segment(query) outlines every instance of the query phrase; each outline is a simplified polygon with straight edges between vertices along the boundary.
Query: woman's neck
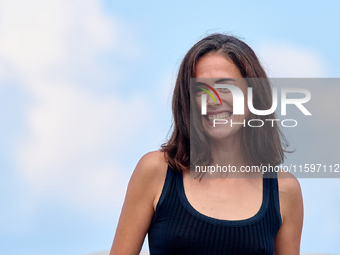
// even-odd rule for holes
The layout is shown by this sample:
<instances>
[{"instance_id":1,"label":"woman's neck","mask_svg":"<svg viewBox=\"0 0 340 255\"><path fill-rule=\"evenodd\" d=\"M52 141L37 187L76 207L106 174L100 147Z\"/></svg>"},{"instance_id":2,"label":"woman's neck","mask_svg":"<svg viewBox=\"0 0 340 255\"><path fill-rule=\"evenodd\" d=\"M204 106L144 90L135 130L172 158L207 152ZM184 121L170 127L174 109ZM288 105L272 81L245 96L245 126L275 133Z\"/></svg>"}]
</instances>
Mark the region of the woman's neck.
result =
<instances>
[{"instance_id":1,"label":"woman's neck","mask_svg":"<svg viewBox=\"0 0 340 255\"><path fill-rule=\"evenodd\" d=\"M238 133L232 136L233 137L228 137L222 140L210 140L209 144L210 146L212 161L211 165L214 166L222 166L220 167L226 166L229 170L232 166L235 169L239 169L243 166L247 166L247 160L245 159L244 152L242 146L242 132L238 132ZM223 175L229 176L230 174L224 174ZM218 176L221 174L215 174Z\"/></svg>"}]
</instances>

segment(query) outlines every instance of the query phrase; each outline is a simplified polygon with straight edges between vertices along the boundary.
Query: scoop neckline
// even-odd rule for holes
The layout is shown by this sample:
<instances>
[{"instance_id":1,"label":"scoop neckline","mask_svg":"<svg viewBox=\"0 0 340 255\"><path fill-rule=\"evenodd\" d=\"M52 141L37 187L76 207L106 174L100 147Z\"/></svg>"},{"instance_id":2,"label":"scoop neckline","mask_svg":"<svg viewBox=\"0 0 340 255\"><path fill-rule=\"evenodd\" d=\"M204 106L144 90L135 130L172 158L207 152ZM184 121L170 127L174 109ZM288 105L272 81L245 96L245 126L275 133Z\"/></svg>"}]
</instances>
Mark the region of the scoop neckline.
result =
<instances>
[{"instance_id":1,"label":"scoop neckline","mask_svg":"<svg viewBox=\"0 0 340 255\"><path fill-rule=\"evenodd\" d=\"M198 211L191 205L186 196L183 181L183 175L181 172L177 172L176 179L177 177L176 185L180 200L185 209L193 216L200 220L211 224L225 226L236 226L234 227L241 226L250 225L255 223L261 220L264 216L267 210L269 197L269 178L263 178L262 189L262 200L260 208L254 215L248 218L239 220L227 220L215 218L203 214Z\"/></svg>"}]
</instances>

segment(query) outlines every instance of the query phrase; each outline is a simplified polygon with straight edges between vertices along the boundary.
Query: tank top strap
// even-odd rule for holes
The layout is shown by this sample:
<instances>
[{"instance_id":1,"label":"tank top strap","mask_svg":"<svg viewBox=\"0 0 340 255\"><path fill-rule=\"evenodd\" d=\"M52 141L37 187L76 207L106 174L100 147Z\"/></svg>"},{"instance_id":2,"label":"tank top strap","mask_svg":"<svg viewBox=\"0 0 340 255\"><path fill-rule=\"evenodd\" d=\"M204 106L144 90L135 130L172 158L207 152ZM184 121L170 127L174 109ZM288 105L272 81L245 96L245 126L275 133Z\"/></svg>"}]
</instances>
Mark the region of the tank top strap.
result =
<instances>
[{"instance_id":1,"label":"tank top strap","mask_svg":"<svg viewBox=\"0 0 340 255\"><path fill-rule=\"evenodd\" d=\"M176 174L174 170L168 165L166 176L162 191L156 207L156 209L151 223L153 223L157 218L158 213L170 191L171 191L171 186L174 185L175 178L174 178Z\"/></svg>"},{"instance_id":2,"label":"tank top strap","mask_svg":"<svg viewBox=\"0 0 340 255\"><path fill-rule=\"evenodd\" d=\"M277 173L275 172L273 172L268 179L270 181L271 191L271 203L274 207L276 213L279 220L279 224L281 227L282 221L281 215L280 211L279 196L279 191Z\"/></svg>"}]
</instances>

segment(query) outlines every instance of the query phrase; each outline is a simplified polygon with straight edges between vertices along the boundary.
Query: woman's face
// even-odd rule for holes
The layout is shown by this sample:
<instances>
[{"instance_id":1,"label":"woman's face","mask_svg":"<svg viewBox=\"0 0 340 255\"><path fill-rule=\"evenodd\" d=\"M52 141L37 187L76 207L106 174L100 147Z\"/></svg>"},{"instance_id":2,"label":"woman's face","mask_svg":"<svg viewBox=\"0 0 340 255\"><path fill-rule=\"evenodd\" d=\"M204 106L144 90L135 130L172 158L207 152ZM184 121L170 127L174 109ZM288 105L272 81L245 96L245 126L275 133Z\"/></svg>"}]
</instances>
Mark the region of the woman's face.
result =
<instances>
[{"instance_id":1,"label":"woman's face","mask_svg":"<svg viewBox=\"0 0 340 255\"><path fill-rule=\"evenodd\" d=\"M224 56L216 53L208 53L201 58L197 63L196 68L196 80L195 89L196 101L200 110L201 108L201 97L204 92L201 88L208 90L213 95L216 100L216 105L211 96L207 95L207 115L202 115L202 121L205 132L211 139L218 140L228 137L235 136L235 134L239 134L244 125L243 125L243 121L248 119L249 111L246 104L247 92L247 83L243 78L237 66ZM244 115L233 115L233 98L230 90L225 88L215 89L221 98L222 106L213 91L203 84L206 84L214 88L214 84L228 84L237 86L242 90L245 100ZM218 124L213 127L214 119L223 119L229 122L225 124ZM233 124L231 128L231 120ZM242 124L236 124L235 122L240 123Z\"/></svg>"}]
</instances>

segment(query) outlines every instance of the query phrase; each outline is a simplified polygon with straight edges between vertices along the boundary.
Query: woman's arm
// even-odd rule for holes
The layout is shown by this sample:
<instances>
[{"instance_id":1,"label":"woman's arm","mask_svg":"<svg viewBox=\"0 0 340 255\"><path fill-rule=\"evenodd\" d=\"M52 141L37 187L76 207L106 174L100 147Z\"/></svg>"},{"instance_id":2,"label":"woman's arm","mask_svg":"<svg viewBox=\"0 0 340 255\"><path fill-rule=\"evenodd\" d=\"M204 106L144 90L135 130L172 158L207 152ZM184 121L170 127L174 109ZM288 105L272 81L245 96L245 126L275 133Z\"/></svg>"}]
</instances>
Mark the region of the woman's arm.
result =
<instances>
[{"instance_id":1,"label":"woman's arm","mask_svg":"<svg viewBox=\"0 0 340 255\"><path fill-rule=\"evenodd\" d=\"M288 173L279 173L278 183L279 187L280 208L282 219L282 224L275 238L275 255L300 255L300 245L302 229L303 221L303 202L301 190L300 185L297 179L292 175Z\"/></svg>"},{"instance_id":2,"label":"woman's arm","mask_svg":"<svg viewBox=\"0 0 340 255\"><path fill-rule=\"evenodd\" d=\"M117 255L121 254L128 255L137 255L140 251L154 213L154 208L155 200L159 198L164 182L166 174L167 166L162 152L156 151L144 155L138 163L130 179L125 199L114 239L110 253L110 255Z\"/></svg>"}]
</instances>

